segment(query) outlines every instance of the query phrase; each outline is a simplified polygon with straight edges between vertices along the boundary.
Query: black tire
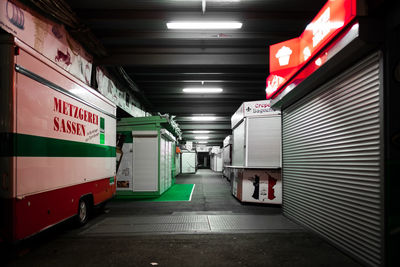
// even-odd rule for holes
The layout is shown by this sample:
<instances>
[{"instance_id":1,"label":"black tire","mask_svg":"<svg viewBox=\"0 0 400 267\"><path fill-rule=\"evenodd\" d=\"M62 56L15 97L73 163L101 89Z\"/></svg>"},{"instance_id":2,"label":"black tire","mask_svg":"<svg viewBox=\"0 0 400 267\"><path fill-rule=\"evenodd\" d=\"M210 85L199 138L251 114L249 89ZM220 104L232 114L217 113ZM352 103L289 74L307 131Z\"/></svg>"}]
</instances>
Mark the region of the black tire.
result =
<instances>
[{"instance_id":1,"label":"black tire","mask_svg":"<svg viewBox=\"0 0 400 267\"><path fill-rule=\"evenodd\" d=\"M88 220L89 216L89 205L87 200L85 199L81 199L79 202L77 217L76 221L77 221L78 226L82 226L86 224Z\"/></svg>"}]
</instances>

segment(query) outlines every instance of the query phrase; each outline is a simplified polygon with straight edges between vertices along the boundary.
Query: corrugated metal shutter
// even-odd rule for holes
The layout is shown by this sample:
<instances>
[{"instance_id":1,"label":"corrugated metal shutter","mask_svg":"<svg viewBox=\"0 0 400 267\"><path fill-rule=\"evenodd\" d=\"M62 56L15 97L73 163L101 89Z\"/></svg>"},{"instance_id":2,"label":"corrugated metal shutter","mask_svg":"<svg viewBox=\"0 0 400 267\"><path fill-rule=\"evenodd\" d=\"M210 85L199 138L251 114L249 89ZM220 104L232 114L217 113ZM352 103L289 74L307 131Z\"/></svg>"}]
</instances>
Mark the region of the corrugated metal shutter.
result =
<instances>
[{"instance_id":1,"label":"corrugated metal shutter","mask_svg":"<svg viewBox=\"0 0 400 267\"><path fill-rule=\"evenodd\" d=\"M286 216L317 232L346 252L354 256L368 265L375 266L381 265L383 260L383 192L382 187L383 171L381 163L383 147L382 136L381 70L380 53L376 53L360 62L352 68L303 99L283 111L283 211Z\"/></svg>"}]
</instances>

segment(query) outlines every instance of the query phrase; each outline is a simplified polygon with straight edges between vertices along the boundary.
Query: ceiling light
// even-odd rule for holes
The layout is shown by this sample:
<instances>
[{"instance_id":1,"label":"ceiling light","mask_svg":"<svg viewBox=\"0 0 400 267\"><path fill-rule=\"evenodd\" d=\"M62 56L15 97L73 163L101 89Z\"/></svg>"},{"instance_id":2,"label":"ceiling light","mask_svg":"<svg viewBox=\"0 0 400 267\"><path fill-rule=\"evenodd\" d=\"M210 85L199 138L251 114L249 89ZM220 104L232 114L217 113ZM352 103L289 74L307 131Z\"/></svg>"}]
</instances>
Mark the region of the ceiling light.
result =
<instances>
[{"instance_id":1,"label":"ceiling light","mask_svg":"<svg viewBox=\"0 0 400 267\"><path fill-rule=\"evenodd\" d=\"M239 29L243 26L241 22L233 21L172 21L167 23L167 28L170 29L190 29L195 30L214 29Z\"/></svg>"},{"instance_id":2,"label":"ceiling light","mask_svg":"<svg viewBox=\"0 0 400 267\"><path fill-rule=\"evenodd\" d=\"M197 143L204 144L208 143L208 141L197 141Z\"/></svg>"},{"instance_id":3,"label":"ceiling light","mask_svg":"<svg viewBox=\"0 0 400 267\"><path fill-rule=\"evenodd\" d=\"M204 116L199 116L195 117L191 117L192 120L199 121L211 121L216 120L216 117Z\"/></svg>"},{"instance_id":4,"label":"ceiling light","mask_svg":"<svg viewBox=\"0 0 400 267\"><path fill-rule=\"evenodd\" d=\"M195 136L195 139L209 139L209 137L207 136Z\"/></svg>"},{"instance_id":5,"label":"ceiling light","mask_svg":"<svg viewBox=\"0 0 400 267\"><path fill-rule=\"evenodd\" d=\"M220 93L224 90L221 88L213 88L199 87L197 88L185 88L184 87L183 92L188 93Z\"/></svg>"},{"instance_id":6,"label":"ceiling light","mask_svg":"<svg viewBox=\"0 0 400 267\"><path fill-rule=\"evenodd\" d=\"M195 130L191 132L196 133L206 133L206 134L211 132L208 130Z\"/></svg>"}]
</instances>

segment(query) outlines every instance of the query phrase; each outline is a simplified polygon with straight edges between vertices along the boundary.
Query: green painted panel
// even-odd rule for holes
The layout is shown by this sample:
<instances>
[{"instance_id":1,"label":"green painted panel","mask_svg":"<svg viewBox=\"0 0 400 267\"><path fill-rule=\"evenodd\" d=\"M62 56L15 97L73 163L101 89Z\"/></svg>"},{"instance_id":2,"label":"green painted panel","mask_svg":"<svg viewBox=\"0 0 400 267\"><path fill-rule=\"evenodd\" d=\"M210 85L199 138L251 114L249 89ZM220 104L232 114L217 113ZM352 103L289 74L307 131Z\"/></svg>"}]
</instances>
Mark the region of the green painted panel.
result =
<instances>
[{"instance_id":1,"label":"green painted panel","mask_svg":"<svg viewBox=\"0 0 400 267\"><path fill-rule=\"evenodd\" d=\"M133 143L133 139L131 131L118 131L119 134L125 135L125 139L124 143Z\"/></svg>"},{"instance_id":2,"label":"green painted panel","mask_svg":"<svg viewBox=\"0 0 400 267\"><path fill-rule=\"evenodd\" d=\"M100 119L100 130L103 130L104 132L105 126L105 120L102 116Z\"/></svg>"},{"instance_id":3,"label":"green painted panel","mask_svg":"<svg viewBox=\"0 0 400 267\"><path fill-rule=\"evenodd\" d=\"M21 134L15 134L13 139L14 143L14 150L13 156L36 157L116 157L116 147L102 145L79 142L36 136Z\"/></svg>"},{"instance_id":4,"label":"green painted panel","mask_svg":"<svg viewBox=\"0 0 400 267\"><path fill-rule=\"evenodd\" d=\"M100 133L100 144L105 144L105 134L104 133Z\"/></svg>"},{"instance_id":5,"label":"green painted panel","mask_svg":"<svg viewBox=\"0 0 400 267\"><path fill-rule=\"evenodd\" d=\"M153 198L161 196L159 195L161 194L157 191L153 192L136 192L124 190L117 190L115 198L118 199L134 199Z\"/></svg>"},{"instance_id":6,"label":"green painted panel","mask_svg":"<svg viewBox=\"0 0 400 267\"><path fill-rule=\"evenodd\" d=\"M194 189L194 184L175 184L163 194L160 196L143 195L133 194L129 194L127 191L127 194L121 194L121 191L118 191L118 193L116 197L117 199L134 200L141 201L160 202L183 201L190 201L191 199L190 198Z\"/></svg>"}]
</instances>

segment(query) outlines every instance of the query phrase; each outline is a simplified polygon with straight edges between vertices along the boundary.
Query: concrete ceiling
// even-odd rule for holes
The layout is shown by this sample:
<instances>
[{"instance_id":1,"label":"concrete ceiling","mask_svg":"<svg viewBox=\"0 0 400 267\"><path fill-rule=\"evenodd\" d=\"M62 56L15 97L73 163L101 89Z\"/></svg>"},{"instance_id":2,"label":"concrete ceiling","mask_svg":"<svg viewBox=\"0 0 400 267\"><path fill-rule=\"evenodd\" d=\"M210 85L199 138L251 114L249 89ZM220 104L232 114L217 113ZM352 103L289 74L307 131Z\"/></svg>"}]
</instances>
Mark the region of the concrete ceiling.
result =
<instances>
[{"instance_id":1,"label":"concrete ceiling","mask_svg":"<svg viewBox=\"0 0 400 267\"><path fill-rule=\"evenodd\" d=\"M105 48L108 55L97 59L96 64L108 67L122 67L141 92L141 96L150 112L168 113L177 116L176 120L180 124L185 140L195 140L193 130L209 130L209 145L221 145L224 138L231 133L230 118L242 102L265 99L265 80L269 73L269 45L289 39L297 37L322 7L326 0L255 0L227 1L207 0L204 15L201 0L84 0L69 0L68 3L82 23L86 25ZM243 27L239 30L184 30L168 30L165 23L172 20L233 20L243 22ZM203 80L205 85L223 87L223 93L203 95L186 94L182 92L182 87L199 86ZM212 122L194 122L190 117L197 114L215 115L219 118Z\"/></svg>"}]
</instances>

